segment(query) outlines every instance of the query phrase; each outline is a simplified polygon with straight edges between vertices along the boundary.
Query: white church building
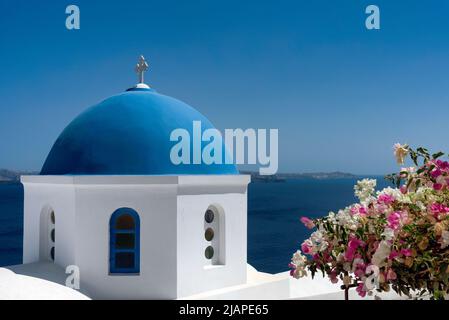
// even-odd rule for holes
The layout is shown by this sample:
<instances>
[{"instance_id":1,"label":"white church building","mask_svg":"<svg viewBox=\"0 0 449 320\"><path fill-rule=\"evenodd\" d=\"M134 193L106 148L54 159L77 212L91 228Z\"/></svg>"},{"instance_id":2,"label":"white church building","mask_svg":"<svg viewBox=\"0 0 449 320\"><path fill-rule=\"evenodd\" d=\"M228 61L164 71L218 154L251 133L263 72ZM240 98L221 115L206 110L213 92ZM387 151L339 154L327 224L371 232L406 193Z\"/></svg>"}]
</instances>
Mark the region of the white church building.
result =
<instances>
[{"instance_id":1,"label":"white church building","mask_svg":"<svg viewBox=\"0 0 449 320\"><path fill-rule=\"evenodd\" d=\"M148 67L142 57L137 67L140 76L138 85L88 108L68 125L56 140L39 175L21 177L24 188L23 265L0 268L0 299L236 299L343 298L341 290L326 279L291 279L287 272L274 275L259 272L247 264L247 189L251 177L241 175L234 164L211 164L174 165L170 160L170 133L177 128L192 130L192 121L201 121L204 128L213 128L212 124L196 110L181 101L158 93L143 82L143 73ZM76 266L80 289L66 287L67 270Z\"/></svg>"}]
</instances>

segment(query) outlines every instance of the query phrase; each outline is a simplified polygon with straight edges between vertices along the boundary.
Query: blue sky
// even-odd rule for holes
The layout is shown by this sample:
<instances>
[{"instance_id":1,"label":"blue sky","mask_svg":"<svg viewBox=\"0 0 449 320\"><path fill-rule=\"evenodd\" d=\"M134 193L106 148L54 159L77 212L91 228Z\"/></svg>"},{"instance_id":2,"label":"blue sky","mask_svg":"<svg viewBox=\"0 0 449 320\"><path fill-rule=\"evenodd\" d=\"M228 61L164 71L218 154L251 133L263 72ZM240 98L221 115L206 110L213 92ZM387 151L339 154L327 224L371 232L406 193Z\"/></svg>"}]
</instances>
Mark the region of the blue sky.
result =
<instances>
[{"instance_id":1,"label":"blue sky","mask_svg":"<svg viewBox=\"0 0 449 320\"><path fill-rule=\"evenodd\" d=\"M370 174L383 174L397 169L392 156L392 144L399 141L449 152L449 2L444 0L422 1L358 1L354 0L304 1L133 1L45 1L1 0L0 8L0 168L39 170L56 137L72 119L86 108L133 85L136 81L133 68L139 54L144 54L152 65L146 81L158 91L185 101L207 116L219 128L279 128L279 171L301 172L338 170ZM65 7L76 3L81 9L81 30L71 32L65 28ZM379 5L381 12L381 30L370 31L365 28L365 7L370 4Z\"/></svg>"}]
</instances>

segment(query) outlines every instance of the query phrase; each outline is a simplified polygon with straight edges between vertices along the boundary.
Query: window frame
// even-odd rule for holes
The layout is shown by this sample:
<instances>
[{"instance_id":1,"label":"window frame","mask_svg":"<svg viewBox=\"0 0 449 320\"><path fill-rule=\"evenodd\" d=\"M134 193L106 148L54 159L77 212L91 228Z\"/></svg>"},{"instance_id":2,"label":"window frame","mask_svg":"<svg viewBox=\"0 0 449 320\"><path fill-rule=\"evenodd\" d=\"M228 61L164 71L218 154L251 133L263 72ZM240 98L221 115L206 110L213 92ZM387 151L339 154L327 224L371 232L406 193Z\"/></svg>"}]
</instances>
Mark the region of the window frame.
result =
<instances>
[{"instance_id":1,"label":"window frame","mask_svg":"<svg viewBox=\"0 0 449 320\"><path fill-rule=\"evenodd\" d=\"M140 274L140 218L137 212L130 208L119 208L112 214L110 219L109 226L109 274ZM115 267L116 257L116 253L134 253L134 266L131 268L119 268ZM116 234L134 234L134 248L124 249L120 249L116 248ZM128 214L134 219L134 229L116 229L116 223L118 219L122 216Z\"/></svg>"}]
</instances>

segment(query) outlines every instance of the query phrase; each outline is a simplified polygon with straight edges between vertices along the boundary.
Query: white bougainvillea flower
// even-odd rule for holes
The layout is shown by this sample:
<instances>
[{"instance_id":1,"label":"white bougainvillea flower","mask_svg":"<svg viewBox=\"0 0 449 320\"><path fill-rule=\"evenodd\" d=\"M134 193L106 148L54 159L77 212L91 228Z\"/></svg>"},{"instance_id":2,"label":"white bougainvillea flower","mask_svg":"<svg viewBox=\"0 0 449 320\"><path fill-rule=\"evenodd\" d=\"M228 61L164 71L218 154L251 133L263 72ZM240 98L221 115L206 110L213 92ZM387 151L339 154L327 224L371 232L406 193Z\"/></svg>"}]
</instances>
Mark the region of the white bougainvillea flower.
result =
<instances>
[{"instance_id":1,"label":"white bougainvillea flower","mask_svg":"<svg viewBox=\"0 0 449 320\"><path fill-rule=\"evenodd\" d=\"M327 249L328 248L328 244L324 237L322 232L320 231L315 231L311 236L310 238L313 244L315 253L317 252L321 252Z\"/></svg>"},{"instance_id":2,"label":"white bougainvillea flower","mask_svg":"<svg viewBox=\"0 0 449 320\"><path fill-rule=\"evenodd\" d=\"M391 248L387 241L381 241L377 249L372 258L372 263L378 267L382 267L386 265L386 258L390 256Z\"/></svg>"},{"instance_id":3,"label":"white bougainvillea flower","mask_svg":"<svg viewBox=\"0 0 449 320\"><path fill-rule=\"evenodd\" d=\"M394 236L395 236L394 231L393 229L387 227L386 229L385 227L383 234L382 232L382 236L386 239L385 240L389 241L393 240Z\"/></svg>"},{"instance_id":4,"label":"white bougainvillea flower","mask_svg":"<svg viewBox=\"0 0 449 320\"><path fill-rule=\"evenodd\" d=\"M367 178L357 181L357 183L354 187L354 191L355 195L360 201L361 203L365 203L369 201L372 197L374 193L377 182L375 179L365 179Z\"/></svg>"},{"instance_id":5,"label":"white bougainvillea flower","mask_svg":"<svg viewBox=\"0 0 449 320\"><path fill-rule=\"evenodd\" d=\"M408 149L408 145L401 145L400 143L396 143L395 145L394 143L394 155L396 159L397 163L401 165L404 164L404 160L407 155L409 151Z\"/></svg>"},{"instance_id":6,"label":"white bougainvillea flower","mask_svg":"<svg viewBox=\"0 0 449 320\"><path fill-rule=\"evenodd\" d=\"M305 270L307 259L299 250L293 254L290 267L292 267L292 269L290 273L293 277L298 279L308 275L306 270Z\"/></svg>"},{"instance_id":7,"label":"white bougainvillea flower","mask_svg":"<svg viewBox=\"0 0 449 320\"><path fill-rule=\"evenodd\" d=\"M449 231L445 230L442 233L440 241L441 245L442 250L443 249L447 247L448 245L449 247Z\"/></svg>"},{"instance_id":8,"label":"white bougainvillea flower","mask_svg":"<svg viewBox=\"0 0 449 320\"><path fill-rule=\"evenodd\" d=\"M337 224L348 228L351 230L355 230L357 229L359 224L358 221L359 217L360 216L351 214L351 208L349 207L344 208L346 209L340 210L339 210L335 218L336 218Z\"/></svg>"},{"instance_id":9,"label":"white bougainvillea flower","mask_svg":"<svg viewBox=\"0 0 449 320\"><path fill-rule=\"evenodd\" d=\"M404 167L403 169L402 167L400 171L403 172L405 172L410 173L408 174L415 173L416 171L416 167Z\"/></svg>"},{"instance_id":10,"label":"white bougainvillea flower","mask_svg":"<svg viewBox=\"0 0 449 320\"><path fill-rule=\"evenodd\" d=\"M395 188L387 187L377 192L377 197L381 196L382 195L386 195L394 197L394 199L402 199L404 196L400 190Z\"/></svg>"}]
</instances>

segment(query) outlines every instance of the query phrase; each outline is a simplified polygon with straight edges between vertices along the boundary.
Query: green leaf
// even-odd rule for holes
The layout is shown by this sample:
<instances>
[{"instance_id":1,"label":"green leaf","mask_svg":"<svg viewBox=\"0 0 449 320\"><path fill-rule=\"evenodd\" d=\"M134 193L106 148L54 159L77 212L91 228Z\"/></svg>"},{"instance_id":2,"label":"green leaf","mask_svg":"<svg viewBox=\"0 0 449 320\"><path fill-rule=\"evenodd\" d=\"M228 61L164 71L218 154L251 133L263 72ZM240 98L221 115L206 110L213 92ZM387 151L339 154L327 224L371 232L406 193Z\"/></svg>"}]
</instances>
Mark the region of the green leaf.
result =
<instances>
[{"instance_id":1,"label":"green leaf","mask_svg":"<svg viewBox=\"0 0 449 320\"><path fill-rule=\"evenodd\" d=\"M433 159L436 159L444 155L446 153L442 152L437 152L436 154L435 152L432 156Z\"/></svg>"},{"instance_id":2,"label":"green leaf","mask_svg":"<svg viewBox=\"0 0 449 320\"><path fill-rule=\"evenodd\" d=\"M417 162L418 157L416 153L414 153L414 152L410 154L410 156L412 160L417 167L418 164L418 160Z\"/></svg>"}]
</instances>

